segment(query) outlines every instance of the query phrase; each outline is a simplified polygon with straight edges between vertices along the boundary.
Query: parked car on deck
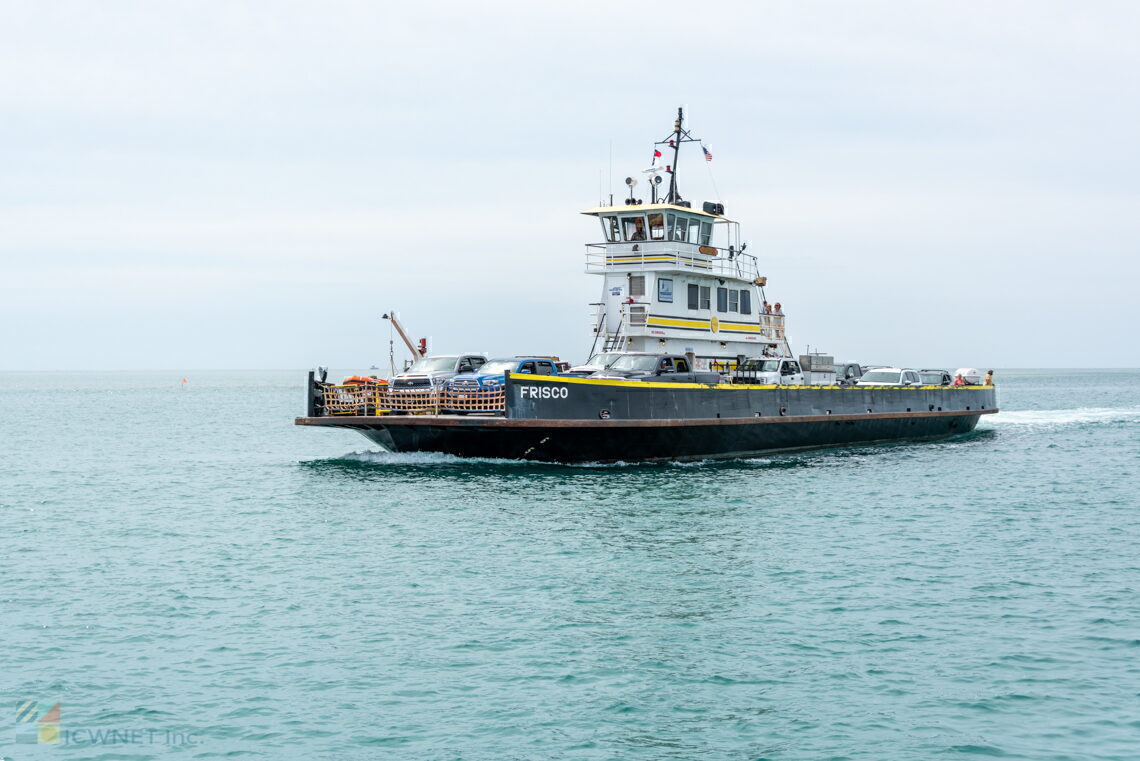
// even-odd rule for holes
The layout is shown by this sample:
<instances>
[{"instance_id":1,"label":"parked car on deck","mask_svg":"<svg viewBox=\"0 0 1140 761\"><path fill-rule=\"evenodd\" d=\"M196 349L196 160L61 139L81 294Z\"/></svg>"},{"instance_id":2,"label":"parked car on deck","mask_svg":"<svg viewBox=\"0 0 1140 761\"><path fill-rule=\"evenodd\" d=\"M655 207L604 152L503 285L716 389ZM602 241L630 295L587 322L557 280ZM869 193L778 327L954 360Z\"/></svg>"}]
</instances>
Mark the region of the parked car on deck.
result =
<instances>
[{"instance_id":1,"label":"parked car on deck","mask_svg":"<svg viewBox=\"0 0 1140 761\"><path fill-rule=\"evenodd\" d=\"M681 355L646 353L627 353L622 354L605 369L590 376L594 378L607 378L664 382L689 382L715 384L719 383L720 377L718 373L693 371L686 357Z\"/></svg>"},{"instance_id":2,"label":"parked car on deck","mask_svg":"<svg viewBox=\"0 0 1140 761\"><path fill-rule=\"evenodd\" d=\"M560 374L557 357L515 357L493 359L485 363L475 372L460 374L447 381L440 399L441 412L452 414L501 414L505 404L504 390L507 372L513 376L526 375L556 376Z\"/></svg>"},{"instance_id":3,"label":"parked car on deck","mask_svg":"<svg viewBox=\"0 0 1140 761\"><path fill-rule=\"evenodd\" d=\"M923 384L917 371L912 369L892 368L876 368L865 373L855 385L860 386L915 386Z\"/></svg>"},{"instance_id":4,"label":"parked car on deck","mask_svg":"<svg viewBox=\"0 0 1140 761\"><path fill-rule=\"evenodd\" d=\"M523 358L494 359L487 362L476 371L457 375L446 383L448 390L483 390L500 388L505 382L505 376L508 372L512 374L556 375L560 374L554 361L548 358Z\"/></svg>"},{"instance_id":5,"label":"parked car on deck","mask_svg":"<svg viewBox=\"0 0 1140 761\"><path fill-rule=\"evenodd\" d=\"M953 380L949 372L945 370L929 369L918 370L921 381L923 385L935 385L948 386L952 384Z\"/></svg>"},{"instance_id":6,"label":"parked car on deck","mask_svg":"<svg viewBox=\"0 0 1140 761\"><path fill-rule=\"evenodd\" d=\"M863 366L855 362L846 362L842 363L836 363L836 385L855 385L865 372L872 368Z\"/></svg>"},{"instance_id":7,"label":"parked car on deck","mask_svg":"<svg viewBox=\"0 0 1140 761\"><path fill-rule=\"evenodd\" d=\"M751 358L739 363L731 378L734 384L780 385L803 385L805 381L803 372L797 359L786 358Z\"/></svg>"},{"instance_id":8,"label":"parked car on deck","mask_svg":"<svg viewBox=\"0 0 1140 761\"><path fill-rule=\"evenodd\" d=\"M582 365L570 367L564 374L574 376L584 377L606 369L613 361L622 356L622 352L603 352L592 356Z\"/></svg>"},{"instance_id":9,"label":"parked car on deck","mask_svg":"<svg viewBox=\"0 0 1140 761\"><path fill-rule=\"evenodd\" d=\"M403 372L395 376L390 385L391 390L398 392L407 391L425 391L435 388L442 388L446 381L459 374L475 372L482 367L487 360L484 355L471 354L467 355L439 355L420 358Z\"/></svg>"}]
</instances>

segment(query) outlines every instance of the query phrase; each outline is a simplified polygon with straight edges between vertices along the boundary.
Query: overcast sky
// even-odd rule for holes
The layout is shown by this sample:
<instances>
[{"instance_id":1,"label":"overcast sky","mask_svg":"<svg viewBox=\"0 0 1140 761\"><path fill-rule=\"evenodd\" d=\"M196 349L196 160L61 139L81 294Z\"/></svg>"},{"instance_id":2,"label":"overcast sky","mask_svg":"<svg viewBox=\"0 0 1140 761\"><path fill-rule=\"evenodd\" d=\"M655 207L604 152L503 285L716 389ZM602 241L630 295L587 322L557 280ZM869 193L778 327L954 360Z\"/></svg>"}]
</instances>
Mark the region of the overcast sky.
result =
<instances>
[{"instance_id":1,"label":"overcast sky","mask_svg":"<svg viewBox=\"0 0 1140 761\"><path fill-rule=\"evenodd\" d=\"M395 307L414 336L430 335L438 352L553 353L581 362L589 348L590 302L598 299L602 279L583 273L585 243L599 239L597 221L579 215L604 193L612 144L614 183L639 170L683 103L691 129L713 149L712 176L694 155L682 159L681 191L695 202L720 196L769 277L768 296L785 303L794 349L810 346L866 362L953 367L1137 366L1140 217L1140 4L1120 2L928 2L554 3L9 2L0 33L0 369L133 369L357 367L386 364L388 329L380 314Z\"/></svg>"}]
</instances>

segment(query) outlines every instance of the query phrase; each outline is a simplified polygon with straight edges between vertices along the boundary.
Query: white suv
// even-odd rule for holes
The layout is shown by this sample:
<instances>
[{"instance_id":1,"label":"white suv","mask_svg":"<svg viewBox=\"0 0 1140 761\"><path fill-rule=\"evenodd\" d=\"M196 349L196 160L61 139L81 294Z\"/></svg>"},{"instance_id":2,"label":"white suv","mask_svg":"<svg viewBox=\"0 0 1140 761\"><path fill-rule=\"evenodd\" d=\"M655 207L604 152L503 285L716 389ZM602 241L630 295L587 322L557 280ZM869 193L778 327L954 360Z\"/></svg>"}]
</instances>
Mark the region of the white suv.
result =
<instances>
[{"instance_id":1,"label":"white suv","mask_svg":"<svg viewBox=\"0 0 1140 761\"><path fill-rule=\"evenodd\" d=\"M912 369L888 368L878 368L865 372L856 384L858 386L917 386L922 384L918 372Z\"/></svg>"}]
</instances>

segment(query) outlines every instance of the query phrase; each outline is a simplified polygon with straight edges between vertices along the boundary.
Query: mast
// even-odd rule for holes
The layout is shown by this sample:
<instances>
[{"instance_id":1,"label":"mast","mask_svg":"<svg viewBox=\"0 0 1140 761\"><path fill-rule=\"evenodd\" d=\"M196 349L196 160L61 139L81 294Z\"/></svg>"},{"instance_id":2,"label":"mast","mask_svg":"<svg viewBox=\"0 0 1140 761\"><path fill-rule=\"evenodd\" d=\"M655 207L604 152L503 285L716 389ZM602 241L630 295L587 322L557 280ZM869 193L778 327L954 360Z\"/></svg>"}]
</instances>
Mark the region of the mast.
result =
<instances>
[{"instance_id":1,"label":"mast","mask_svg":"<svg viewBox=\"0 0 1140 761\"><path fill-rule=\"evenodd\" d=\"M677 174L680 143L683 119L683 108L678 106L678 115L674 125L674 139L673 144L674 150L674 154L670 176L670 184L667 199L667 203L674 203L681 200L677 187Z\"/></svg>"},{"instance_id":2,"label":"mast","mask_svg":"<svg viewBox=\"0 0 1140 761\"><path fill-rule=\"evenodd\" d=\"M668 167L670 176L668 191L664 203L674 204L682 200L677 185L677 164L679 160L679 152L681 144L685 142L700 142L683 127L683 108L679 107L677 111L677 118L674 124L674 130L669 137L656 143L656 145L666 145L673 150L672 164Z\"/></svg>"}]
</instances>

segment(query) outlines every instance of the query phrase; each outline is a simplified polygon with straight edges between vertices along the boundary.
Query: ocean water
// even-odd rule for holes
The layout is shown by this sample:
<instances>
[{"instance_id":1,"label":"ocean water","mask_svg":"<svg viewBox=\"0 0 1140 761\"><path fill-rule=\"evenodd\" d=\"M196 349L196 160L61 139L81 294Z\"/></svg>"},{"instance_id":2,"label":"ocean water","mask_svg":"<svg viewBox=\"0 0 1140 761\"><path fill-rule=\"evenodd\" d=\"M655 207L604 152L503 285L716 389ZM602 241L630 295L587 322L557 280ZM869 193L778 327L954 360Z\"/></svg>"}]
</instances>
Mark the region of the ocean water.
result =
<instances>
[{"instance_id":1,"label":"ocean water","mask_svg":"<svg viewBox=\"0 0 1140 761\"><path fill-rule=\"evenodd\" d=\"M303 372L0 374L0 678L0 756L9 760L194 758L465 760L786 759L1137 759L1140 744L1140 371L998 371L1001 412L972 434L945 442L858 447L729 462L581 467L380 453L359 434L293 427L303 403Z\"/></svg>"}]
</instances>

